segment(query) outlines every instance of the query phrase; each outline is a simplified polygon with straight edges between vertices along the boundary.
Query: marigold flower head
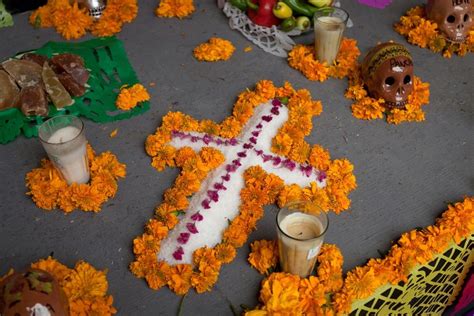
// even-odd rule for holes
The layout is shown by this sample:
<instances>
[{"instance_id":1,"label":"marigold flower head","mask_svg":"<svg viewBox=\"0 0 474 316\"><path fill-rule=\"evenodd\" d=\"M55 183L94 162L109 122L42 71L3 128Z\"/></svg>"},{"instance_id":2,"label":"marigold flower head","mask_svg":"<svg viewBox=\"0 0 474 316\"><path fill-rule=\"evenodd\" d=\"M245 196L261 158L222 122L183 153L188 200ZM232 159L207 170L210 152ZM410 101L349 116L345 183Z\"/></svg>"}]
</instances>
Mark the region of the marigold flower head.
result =
<instances>
[{"instance_id":1,"label":"marigold flower head","mask_svg":"<svg viewBox=\"0 0 474 316\"><path fill-rule=\"evenodd\" d=\"M186 294L191 286L191 277L193 273L192 269L190 265L183 264L179 264L172 267L171 268L168 282L168 286L178 295L182 295Z\"/></svg>"},{"instance_id":2,"label":"marigold flower head","mask_svg":"<svg viewBox=\"0 0 474 316\"><path fill-rule=\"evenodd\" d=\"M106 294L108 286L106 278L106 273L103 271L98 271L88 263L81 261L76 264L74 270L72 270L64 284L63 288L70 300L81 298L88 299L96 297L102 297Z\"/></svg>"},{"instance_id":3,"label":"marigold flower head","mask_svg":"<svg viewBox=\"0 0 474 316\"><path fill-rule=\"evenodd\" d=\"M194 12L195 8L193 0L160 0L160 3L155 12L158 17L164 17L169 18L176 17L181 19L188 16Z\"/></svg>"},{"instance_id":4,"label":"marigold flower head","mask_svg":"<svg viewBox=\"0 0 474 316\"><path fill-rule=\"evenodd\" d=\"M200 61L206 61L210 62L222 60L227 60L234 54L235 48L233 44L229 41L221 38L214 37L209 39L209 41L201 44L194 49L193 53L196 59Z\"/></svg>"},{"instance_id":5,"label":"marigold flower head","mask_svg":"<svg viewBox=\"0 0 474 316\"><path fill-rule=\"evenodd\" d=\"M140 84L135 84L130 87L122 87L118 96L116 100L116 107L124 111L132 109L138 105L139 103L144 102L150 100L150 96L148 92L144 86Z\"/></svg>"},{"instance_id":6,"label":"marigold flower head","mask_svg":"<svg viewBox=\"0 0 474 316\"><path fill-rule=\"evenodd\" d=\"M78 6L77 2L74 2L74 4L68 7L56 8L53 14L53 23L58 33L60 33L64 38L68 40L73 39L77 39L85 35L87 31L92 25L93 21L89 14L85 8L81 9Z\"/></svg>"},{"instance_id":7,"label":"marigold flower head","mask_svg":"<svg viewBox=\"0 0 474 316\"><path fill-rule=\"evenodd\" d=\"M276 241L260 240L253 241L250 246L251 250L248 259L249 263L262 274L268 274L269 270L275 268L278 262L278 245Z\"/></svg>"},{"instance_id":8,"label":"marigold flower head","mask_svg":"<svg viewBox=\"0 0 474 316\"><path fill-rule=\"evenodd\" d=\"M297 276L285 273L274 273L262 282L262 288L260 294L260 300L265 306L266 311L272 314L299 315L303 313L299 299L300 299L298 288L300 283L300 278Z\"/></svg>"},{"instance_id":9,"label":"marigold flower head","mask_svg":"<svg viewBox=\"0 0 474 316\"><path fill-rule=\"evenodd\" d=\"M45 259L41 259L36 262L31 264L32 268L43 270L51 274L59 283L62 286L72 270L55 259L50 256Z\"/></svg>"}]
</instances>

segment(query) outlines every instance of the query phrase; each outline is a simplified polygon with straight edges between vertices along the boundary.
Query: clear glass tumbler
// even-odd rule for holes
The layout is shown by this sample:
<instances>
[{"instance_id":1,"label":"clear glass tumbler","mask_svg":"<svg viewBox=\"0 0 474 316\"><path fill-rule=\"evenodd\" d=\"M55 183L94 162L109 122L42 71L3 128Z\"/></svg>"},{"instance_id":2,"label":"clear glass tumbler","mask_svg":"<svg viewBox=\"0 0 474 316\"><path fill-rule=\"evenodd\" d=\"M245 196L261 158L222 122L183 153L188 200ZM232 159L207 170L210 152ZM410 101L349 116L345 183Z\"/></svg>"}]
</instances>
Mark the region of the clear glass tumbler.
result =
<instances>
[{"instance_id":1,"label":"clear glass tumbler","mask_svg":"<svg viewBox=\"0 0 474 316\"><path fill-rule=\"evenodd\" d=\"M83 122L77 117L70 115L60 115L52 118L44 122L39 128L39 138L44 148L53 164L68 184L76 183L80 184L88 182L90 178L88 158L86 149L87 141L85 137L84 126Z\"/></svg>"},{"instance_id":2,"label":"clear glass tumbler","mask_svg":"<svg viewBox=\"0 0 474 316\"><path fill-rule=\"evenodd\" d=\"M350 15L343 9L335 7L331 7L317 12L314 15L315 48L317 60L321 62L325 62L329 65L333 64L337 56L344 31Z\"/></svg>"},{"instance_id":3,"label":"clear glass tumbler","mask_svg":"<svg viewBox=\"0 0 474 316\"><path fill-rule=\"evenodd\" d=\"M277 217L277 226L280 266L282 271L297 275L304 278L310 275L314 268L318 254L322 245L329 223L327 214L311 202L296 202L287 205L279 210Z\"/></svg>"}]
</instances>

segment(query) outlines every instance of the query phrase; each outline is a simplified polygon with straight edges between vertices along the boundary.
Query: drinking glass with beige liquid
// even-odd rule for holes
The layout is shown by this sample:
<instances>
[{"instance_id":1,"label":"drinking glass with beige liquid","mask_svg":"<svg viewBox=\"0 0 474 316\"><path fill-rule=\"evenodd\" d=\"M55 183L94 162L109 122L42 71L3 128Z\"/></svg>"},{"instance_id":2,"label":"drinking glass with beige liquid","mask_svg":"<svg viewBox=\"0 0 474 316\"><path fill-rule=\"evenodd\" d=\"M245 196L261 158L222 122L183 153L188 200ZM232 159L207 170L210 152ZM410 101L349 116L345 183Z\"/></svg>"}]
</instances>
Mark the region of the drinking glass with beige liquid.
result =
<instances>
[{"instance_id":1,"label":"drinking glass with beige liquid","mask_svg":"<svg viewBox=\"0 0 474 316\"><path fill-rule=\"evenodd\" d=\"M51 161L62 177L69 184L76 183L80 184L87 183L90 178L89 166L86 145L87 147L87 141L85 137L84 126L83 122L77 117L70 115L59 115L48 120L41 125L38 130L39 138Z\"/></svg>"},{"instance_id":2,"label":"drinking glass with beige liquid","mask_svg":"<svg viewBox=\"0 0 474 316\"><path fill-rule=\"evenodd\" d=\"M318 254L322 245L328 226L328 218L326 213L313 205L309 205L308 202L296 202L285 206L279 210L277 217L277 223L278 241L280 266L282 271L297 275L301 277L306 277L310 275L314 268ZM308 213L308 209L313 210Z\"/></svg>"},{"instance_id":3,"label":"drinking glass with beige liquid","mask_svg":"<svg viewBox=\"0 0 474 316\"><path fill-rule=\"evenodd\" d=\"M335 7L331 7L324 10L319 11L314 14L315 49L317 60L321 62L325 62L329 65L332 65L337 56L344 31L350 15L343 9Z\"/></svg>"}]
</instances>

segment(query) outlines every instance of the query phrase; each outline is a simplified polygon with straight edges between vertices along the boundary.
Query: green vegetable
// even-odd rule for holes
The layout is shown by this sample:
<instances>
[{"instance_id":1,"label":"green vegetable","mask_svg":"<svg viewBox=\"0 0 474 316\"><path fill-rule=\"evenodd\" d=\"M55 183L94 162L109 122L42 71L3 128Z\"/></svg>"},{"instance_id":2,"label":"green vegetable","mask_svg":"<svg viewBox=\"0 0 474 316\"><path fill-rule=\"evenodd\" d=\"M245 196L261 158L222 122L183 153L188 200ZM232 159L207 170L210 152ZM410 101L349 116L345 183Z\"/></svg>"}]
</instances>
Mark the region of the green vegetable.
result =
<instances>
[{"instance_id":1,"label":"green vegetable","mask_svg":"<svg viewBox=\"0 0 474 316\"><path fill-rule=\"evenodd\" d=\"M303 15L307 17L311 18L313 17L315 12L319 9L308 4L304 3L300 0L283 0L283 2L287 4L293 11L294 12L300 15Z\"/></svg>"},{"instance_id":2,"label":"green vegetable","mask_svg":"<svg viewBox=\"0 0 474 316\"><path fill-rule=\"evenodd\" d=\"M251 0L246 0L246 3L248 7L249 8L253 10L258 10L259 8L260 7Z\"/></svg>"},{"instance_id":3,"label":"green vegetable","mask_svg":"<svg viewBox=\"0 0 474 316\"><path fill-rule=\"evenodd\" d=\"M289 32L290 31L296 27L297 19L296 21L295 17L292 16L288 18L282 21L282 22L280 25L281 29L285 32Z\"/></svg>"},{"instance_id":4,"label":"green vegetable","mask_svg":"<svg viewBox=\"0 0 474 316\"><path fill-rule=\"evenodd\" d=\"M292 10L288 5L283 2L279 1L274 7L273 9L273 13L277 18L282 19L286 19L291 17L293 12L292 11Z\"/></svg>"},{"instance_id":5,"label":"green vegetable","mask_svg":"<svg viewBox=\"0 0 474 316\"><path fill-rule=\"evenodd\" d=\"M248 6L247 4L247 0L230 0L230 4L239 9L245 12L246 11Z\"/></svg>"},{"instance_id":6,"label":"green vegetable","mask_svg":"<svg viewBox=\"0 0 474 316\"><path fill-rule=\"evenodd\" d=\"M333 0L308 0L309 3L319 8L324 7L330 6L332 1Z\"/></svg>"},{"instance_id":7,"label":"green vegetable","mask_svg":"<svg viewBox=\"0 0 474 316\"><path fill-rule=\"evenodd\" d=\"M302 31L305 31L309 29L311 25L310 19L308 17L304 16L301 16L297 18L296 23L297 28Z\"/></svg>"}]
</instances>

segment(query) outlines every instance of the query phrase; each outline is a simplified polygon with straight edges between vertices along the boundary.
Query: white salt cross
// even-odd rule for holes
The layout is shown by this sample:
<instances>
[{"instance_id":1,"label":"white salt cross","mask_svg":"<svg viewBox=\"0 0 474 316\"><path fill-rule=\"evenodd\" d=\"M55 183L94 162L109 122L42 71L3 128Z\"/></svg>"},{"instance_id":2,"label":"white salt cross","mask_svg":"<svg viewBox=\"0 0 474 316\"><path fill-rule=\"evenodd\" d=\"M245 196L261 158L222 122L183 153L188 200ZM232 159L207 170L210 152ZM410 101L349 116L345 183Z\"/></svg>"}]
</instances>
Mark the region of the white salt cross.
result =
<instances>
[{"instance_id":1,"label":"white salt cross","mask_svg":"<svg viewBox=\"0 0 474 316\"><path fill-rule=\"evenodd\" d=\"M302 165L283 157L271 153L272 138L276 135L279 129L288 119L288 109L277 100L273 100L257 107L237 139L226 139L195 132L174 132L170 145L178 149L188 146L197 152L204 147L213 147L221 151L225 157L225 162L220 166L211 172L203 182L199 191L192 196L189 207L177 225L162 242L158 258L171 264L192 263L192 255L195 250L204 246L213 247L221 242L223 233L233 219L239 214L240 198L240 192L244 185L243 172L251 166L260 166L268 173L274 174L280 177L286 185L296 184L302 187L308 186L312 182L316 182L319 187L326 186L325 173L307 165Z\"/></svg>"}]
</instances>

